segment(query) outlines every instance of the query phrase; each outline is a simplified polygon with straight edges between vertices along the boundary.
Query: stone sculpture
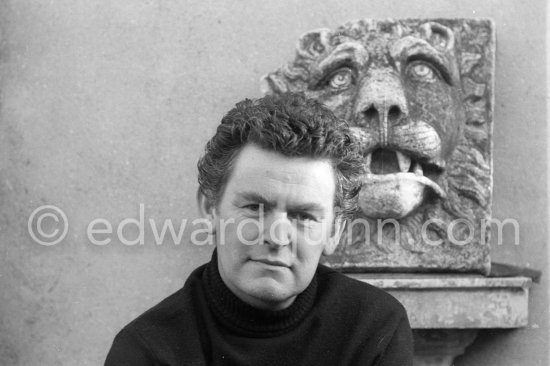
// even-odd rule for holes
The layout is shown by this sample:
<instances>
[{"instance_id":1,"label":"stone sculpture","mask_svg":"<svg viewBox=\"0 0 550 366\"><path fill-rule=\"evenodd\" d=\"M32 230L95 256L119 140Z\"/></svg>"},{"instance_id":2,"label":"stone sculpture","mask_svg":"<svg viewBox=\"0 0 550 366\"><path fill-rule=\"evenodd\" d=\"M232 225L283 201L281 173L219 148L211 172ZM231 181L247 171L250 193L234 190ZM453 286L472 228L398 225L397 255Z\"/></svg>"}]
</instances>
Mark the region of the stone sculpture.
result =
<instances>
[{"instance_id":1,"label":"stone sculpture","mask_svg":"<svg viewBox=\"0 0 550 366\"><path fill-rule=\"evenodd\" d=\"M494 28L491 21L481 19L391 20L361 20L347 23L333 31L326 29L311 31L300 38L295 60L262 78L263 93L279 93L287 91L301 91L321 101L353 126L354 134L363 151L366 171L360 196L360 210L356 219L350 222L337 252L326 260L326 264L350 270L421 271L462 271L487 273L489 269L489 233L492 178L492 141L494 46Z\"/></svg>"}]
</instances>

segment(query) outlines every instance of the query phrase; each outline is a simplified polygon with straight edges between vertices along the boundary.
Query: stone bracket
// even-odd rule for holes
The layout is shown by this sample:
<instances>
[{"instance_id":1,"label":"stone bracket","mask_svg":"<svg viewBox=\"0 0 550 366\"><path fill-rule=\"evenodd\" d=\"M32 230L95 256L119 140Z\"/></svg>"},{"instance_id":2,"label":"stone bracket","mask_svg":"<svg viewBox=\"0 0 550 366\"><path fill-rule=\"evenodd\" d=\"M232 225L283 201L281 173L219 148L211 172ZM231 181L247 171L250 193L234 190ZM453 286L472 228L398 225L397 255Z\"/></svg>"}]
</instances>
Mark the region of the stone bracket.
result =
<instances>
[{"instance_id":1,"label":"stone bracket","mask_svg":"<svg viewBox=\"0 0 550 366\"><path fill-rule=\"evenodd\" d=\"M523 327L528 324L528 296L532 281L529 277L486 277L470 274L383 274L347 273L348 276L385 290L398 299L406 308L414 335L415 343L414 366L435 365L451 365L456 357L464 353L465 349L473 342L479 329L498 328L514 328Z\"/></svg>"},{"instance_id":2,"label":"stone bracket","mask_svg":"<svg viewBox=\"0 0 550 366\"><path fill-rule=\"evenodd\" d=\"M479 330L473 329L462 329L458 330L452 329L436 329L432 330L413 330L415 348L415 352L413 366L419 366L452 365L455 358L463 354L466 348L473 343Z\"/></svg>"},{"instance_id":3,"label":"stone bracket","mask_svg":"<svg viewBox=\"0 0 550 366\"><path fill-rule=\"evenodd\" d=\"M348 276L373 285L387 291L399 300L407 310L412 329L470 329L493 328L516 328L526 326L528 322L528 297L529 289L532 283L531 279L526 277L484 277L480 275L466 274L350 274Z\"/></svg>"}]
</instances>

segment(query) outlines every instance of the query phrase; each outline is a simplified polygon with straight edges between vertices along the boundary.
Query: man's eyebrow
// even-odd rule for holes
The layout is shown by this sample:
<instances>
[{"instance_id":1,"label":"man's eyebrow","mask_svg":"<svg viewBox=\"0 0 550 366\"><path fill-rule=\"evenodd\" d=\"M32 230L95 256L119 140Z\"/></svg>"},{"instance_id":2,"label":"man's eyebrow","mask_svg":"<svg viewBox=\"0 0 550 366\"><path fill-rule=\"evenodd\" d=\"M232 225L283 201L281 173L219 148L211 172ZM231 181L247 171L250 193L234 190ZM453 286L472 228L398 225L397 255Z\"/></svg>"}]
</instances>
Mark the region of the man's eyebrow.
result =
<instances>
[{"instance_id":1,"label":"man's eyebrow","mask_svg":"<svg viewBox=\"0 0 550 366\"><path fill-rule=\"evenodd\" d=\"M307 202L305 203L295 203L289 204L288 209L290 211L306 211L310 212L315 211L324 211L325 209L324 207L316 203L311 203Z\"/></svg>"},{"instance_id":2,"label":"man's eyebrow","mask_svg":"<svg viewBox=\"0 0 550 366\"><path fill-rule=\"evenodd\" d=\"M244 191L246 192L237 192L237 197L244 200L262 203L267 206L275 204L266 197L256 192L248 192Z\"/></svg>"}]
</instances>

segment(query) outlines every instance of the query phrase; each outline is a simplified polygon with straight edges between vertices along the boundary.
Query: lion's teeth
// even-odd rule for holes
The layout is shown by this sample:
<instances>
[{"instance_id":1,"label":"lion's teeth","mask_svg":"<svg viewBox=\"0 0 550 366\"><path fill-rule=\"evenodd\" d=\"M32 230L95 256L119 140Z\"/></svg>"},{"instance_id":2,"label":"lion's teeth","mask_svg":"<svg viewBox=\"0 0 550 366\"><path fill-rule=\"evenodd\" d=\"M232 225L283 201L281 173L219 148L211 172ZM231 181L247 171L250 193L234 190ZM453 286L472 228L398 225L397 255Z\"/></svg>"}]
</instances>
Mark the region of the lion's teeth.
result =
<instances>
[{"instance_id":1,"label":"lion's teeth","mask_svg":"<svg viewBox=\"0 0 550 366\"><path fill-rule=\"evenodd\" d=\"M372 153L369 153L365 158L365 167L366 173L371 173L371 169Z\"/></svg>"},{"instance_id":2,"label":"lion's teeth","mask_svg":"<svg viewBox=\"0 0 550 366\"><path fill-rule=\"evenodd\" d=\"M423 170L421 164L419 162L415 162L413 166L413 170L416 175L423 176Z\"/></svg>"},{"instance_id":3,"label":"lion's teeth","mask_svg":"<svg viewBox=\"0 0 550 366\"><path fill-rule=\"evenodd\" d=\"M445 160L444 160L440 158L436 160L435 164L441 168L445 168L446 164Z\"/></svg>"},{"instance_id":4,"label":"lion's teeth","mask_svg":"<svg viewBox=\"0 0 550 366\"><path fill-rule=\"evenodd\" d=\"M398 151L396 151L396 154L399 166L401 172L408 172L410 168L411 162L411 158Z\"/></svg>"}]
</instances>

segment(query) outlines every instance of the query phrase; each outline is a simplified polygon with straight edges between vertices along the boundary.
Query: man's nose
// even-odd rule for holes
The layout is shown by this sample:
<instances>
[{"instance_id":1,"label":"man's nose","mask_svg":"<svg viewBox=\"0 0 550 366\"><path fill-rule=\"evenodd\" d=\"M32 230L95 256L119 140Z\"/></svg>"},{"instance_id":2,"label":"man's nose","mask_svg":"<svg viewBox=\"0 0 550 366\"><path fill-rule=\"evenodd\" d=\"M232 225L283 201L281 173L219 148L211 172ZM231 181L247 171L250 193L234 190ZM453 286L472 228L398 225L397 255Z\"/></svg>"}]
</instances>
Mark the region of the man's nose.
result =
<instances>
[{"instance_id":1,"label":"man's nose","mask_svg":"<svg viewBox=\"0 0 550 366\"><path fill-rule=\"evenodd\" d=\"M289 245L293 242L295 235L294 230L294 226L285 213L277 214L270 215L266 220L266 225L264 235L264 242L269 245L276 246L284 246Z\"/></svg>"},{"instance_id":2,"label":"man's nose","mask_svg":"<svg viewBox=\"0 0 550 366\"><path fill-rule=\"evenodd\" d=\"M370 130L379 132L379 140L382 145L387 145L390 131L393 126L399 123L408 116L408 112L406 100L403 87L399 78L393 71L389 70L380 70L366 77L362 82L360 91L356 101L355 110L356 120L358 125Z\"/></svg>"}]
</instances>

